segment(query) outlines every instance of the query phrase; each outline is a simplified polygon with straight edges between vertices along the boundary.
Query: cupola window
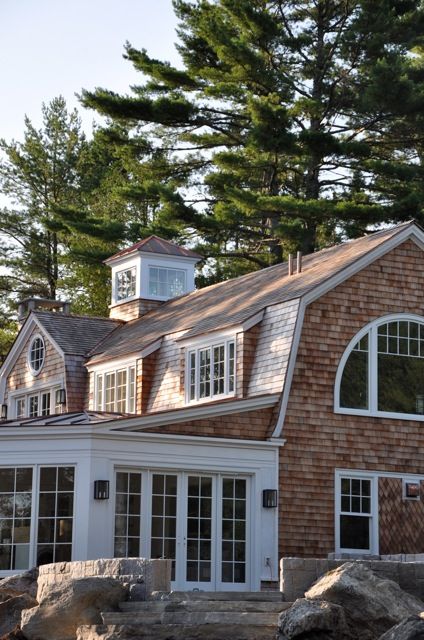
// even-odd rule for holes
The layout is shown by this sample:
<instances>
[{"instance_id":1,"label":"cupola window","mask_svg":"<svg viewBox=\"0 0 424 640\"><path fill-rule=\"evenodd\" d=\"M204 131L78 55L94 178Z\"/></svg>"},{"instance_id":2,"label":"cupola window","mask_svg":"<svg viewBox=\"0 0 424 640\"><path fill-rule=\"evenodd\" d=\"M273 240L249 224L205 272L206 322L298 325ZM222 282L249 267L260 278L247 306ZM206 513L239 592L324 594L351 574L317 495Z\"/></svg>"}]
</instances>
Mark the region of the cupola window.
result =
<instances>
[{"instance_id":1,"label":"cupola window","mask_svg":"<svg viewBox=\"0 0 424 640\"><path fill-rule=\"evenodd\" d=\"M122 270L117 272L116 277L116 282L117 300L123 300L132 297L136 295L136 266L128 269Z\"/></svg>"},{"instance_id":2,"label":"cupola window","mask_svg":"<svg viewBox=\"0 0 424 640\"><path fill-rule=\"evenodd\" d=\"M184 294L186 291L186 271L181 269L155 267L149 266L149 295L164 298L172 298Z\"/></svg>"}]
</instances>

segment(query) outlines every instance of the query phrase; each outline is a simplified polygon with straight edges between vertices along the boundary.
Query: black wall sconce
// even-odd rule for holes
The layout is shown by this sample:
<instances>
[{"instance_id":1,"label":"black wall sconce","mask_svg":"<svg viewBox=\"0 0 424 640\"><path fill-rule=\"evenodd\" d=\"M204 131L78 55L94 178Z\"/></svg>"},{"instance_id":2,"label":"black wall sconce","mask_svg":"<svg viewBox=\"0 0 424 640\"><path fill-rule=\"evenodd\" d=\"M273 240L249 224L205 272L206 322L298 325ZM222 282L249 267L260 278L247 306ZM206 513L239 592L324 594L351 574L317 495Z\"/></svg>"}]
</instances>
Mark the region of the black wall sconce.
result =
<instances>
[{"instance_id":1,"label":"black wall sconce","mask_svg":"<svg viewBox=\"0 0 424 640\"><path fill-rule=\"evenodd\" d=\"M109 484L110 484L108 480L98 480L94 482L94 500L102 500L109 499Z\"/></svg>"},{"instance_id":2,"label":"black wall sconce","mask_svg":"<svg viewBox=\"0 0 424 640\"><path fill-rule=\"evenodd\" d=\"M2 404L1 407L1 418L2 420L6 420L7 419L8 409L8 405L6 404Z\"/></svg>"},{"instance_id":3,"label":"black wall sconce","mask_svg":"<svg viewBox=\"0 0 424 640\"><path fill-rule=\"evenodd\" d=\"M264 489L262 493L263 499L263 507L266 508L276 508L277 506L277 490L271 489Z\"/></svg>"},{"instance_id":4,"label":"black wall sconce","mask_svg":"<svg viewBox=\"0 0 424 640\"><path fill-rule=\"evenodd\" d=\"M63 388L61 388L56 391L56 404L62 406L66 404L66 390Z\"/></svg>"}]
</instances>

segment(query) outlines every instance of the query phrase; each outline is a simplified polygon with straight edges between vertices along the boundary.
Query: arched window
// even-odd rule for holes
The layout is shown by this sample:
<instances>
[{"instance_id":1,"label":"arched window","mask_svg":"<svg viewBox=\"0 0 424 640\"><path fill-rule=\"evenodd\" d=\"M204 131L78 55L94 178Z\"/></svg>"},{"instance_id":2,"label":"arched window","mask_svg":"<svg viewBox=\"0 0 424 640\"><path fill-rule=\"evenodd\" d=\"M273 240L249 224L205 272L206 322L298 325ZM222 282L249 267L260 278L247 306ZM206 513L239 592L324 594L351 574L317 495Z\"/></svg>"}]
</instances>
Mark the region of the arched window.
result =
<instances>
[{"instance_id":1,"label":"arched window","mask_svg":"<svg viewBox=\"0 0 424 640\"><path fill-rule=\"evenodd\" d=\"M335 411L363 415L377 415L389 417L406 418L413 416L417 419L424 420L424 318L405 314L386 316L364 327L349 344L340 362L336 378L335 391Z\"/></svg>"}]
</instances>

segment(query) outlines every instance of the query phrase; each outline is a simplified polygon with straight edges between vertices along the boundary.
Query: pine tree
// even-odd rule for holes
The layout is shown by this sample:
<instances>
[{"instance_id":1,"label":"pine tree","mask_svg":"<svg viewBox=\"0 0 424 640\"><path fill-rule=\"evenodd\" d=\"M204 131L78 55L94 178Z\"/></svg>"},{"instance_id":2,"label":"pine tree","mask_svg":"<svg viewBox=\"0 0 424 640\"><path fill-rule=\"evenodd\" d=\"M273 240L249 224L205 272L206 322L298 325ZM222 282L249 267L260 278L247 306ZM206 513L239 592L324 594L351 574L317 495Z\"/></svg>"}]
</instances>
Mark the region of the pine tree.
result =
<instances>
[{"instance_id":1,"label":"pine tree","mask_svg":"<svg viewBox=\"0 0 424 640\"><path fill-rule=\"evenodd\" d=\"M194 231L201 240L208 255L221 259L217 268L223 276L280 261L288 250L298 248L307 253L345 233L359 234L371 224L401 220L412 216L423 218L419 203L412 209L384 190L383 169L391 164L399 171L411 170L411 152L407 151L420 134L412 134L409 123L422 113L423 70L410 54L422 41L424 14L419 0L303 0L201 0L194 2L174 0L175 11L180 21L178 49L184 66L180 70L128 45L125 56L145 78L145 83L133 88L133 95L121 96L104 89L83 92L84 104L150 137L151 144L173 155L163 173L151 182L167 212L174 206L174 218ZM174 189L173 199L163 186L169 180ZM394 135L397 123L402 125L402 135L396 139Z\"/></svg>"}]
</instances>

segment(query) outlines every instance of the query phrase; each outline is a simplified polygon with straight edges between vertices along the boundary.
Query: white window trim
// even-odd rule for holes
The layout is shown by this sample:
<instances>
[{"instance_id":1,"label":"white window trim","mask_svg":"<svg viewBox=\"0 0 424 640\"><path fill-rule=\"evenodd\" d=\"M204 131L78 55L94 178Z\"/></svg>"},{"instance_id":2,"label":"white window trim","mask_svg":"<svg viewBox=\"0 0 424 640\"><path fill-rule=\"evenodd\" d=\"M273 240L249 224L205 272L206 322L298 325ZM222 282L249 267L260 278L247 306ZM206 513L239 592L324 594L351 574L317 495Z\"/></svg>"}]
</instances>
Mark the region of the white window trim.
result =
<instances>
[{"instance_id":1,"label":"white window trim","mask_svg":"<svg viewBox=\"0 0 424 640\"><path fill-rule=\"evenodd\" d=\"M32 386L22 388L9 392L8 397L8 414L12 418L16 418L16 401L20 398L25 397L25 418L29 417L28 414L28 398L31 396L38 395L40 399L42 393L50 392L51 396L50 415L55 415L53 410L55 406L55 392L59 389L64 387L63 380L59 378L52 381L46 385L44 381L42 383L39 381Z\"/></svg>"},{"instance_id":2,"label":"white window trim","mask_svg":"<svg viewBox=\"0 0 424 640\"><path fill-rule=\"evenodd\" d=\"M188 270L180 265L172 266L167 264L149 263L147 266L147 295L149 299L155 300L164 301L183 295L187 292L188 284ZM157 295L150 293L150 269L164 269L168 271L180 271L184 273L184 279L183 292L174 296L169 295L163 296Z\"/></svg>"},{"instance_id":3,"label":"white window trim","mask_svg":"<svg viewBox=\"0 0 424 640\"><path fill-rule=\"evenodd\" d=\"M0 468L11 468L15 469L26 468L32 468L33 473L32 478L31 516L29 550L29 568L36 566L37 556L38 528L39 501L40 493L40 477L41 469L51 467L53 468L74 467L74 494L72 518L73 526L71 545L71 561L74 560L75 549L76 545L76 516L78 463L74 462L46 463L38 463L34 464L29 462L28 464L23 463L15 464L1 464ZM0 570L0 579L25 570L22 569L13 569L9 570Z\"/></svg>"},{"instance_id":4,"label":"white window trim","mask_svg":"<svg viewBox=\"0 0 424 640\"><path fill-rule=\"evenodd\" d=\"M335 500L335 553L348 553L354 555L378 555L379 551L378 500L378 479L382 474L347 470L335 470L334 488ZM370 520L370 546L369 550L341 548L340 543L340 516L342 515L341 506L341 500L340 483L342 477L357 479L370 480L371 511L369 515L359 516L357 517L368 517Z\"/></svg>"},{"instance_id":5,"label":"white window trim","mask_svg":"<svg viewBox=\"0 0 424 640\"><path fill-rule=\"evenodd\" d=\"M115 284L116 302L121 303L129 301L137 298L138 271L137 265L131 265L116 271L115 276ZM119 288L118 285L118 281L119 275L128 271L133 271L134 269L135 275L134 294L122 298L118 298L118 292Z\"/></svg>"},{"instance_id":6,"label":"white window trim","mask_svg":"<svg viewBox=\"0 0 424 640\"><path fill-rule=\"evenodd\" d=\"M132 361L125 366L120 366L115 368L105 367L93 370L94 379L93 384L93 407L95 411L100 411L111 412L110 409L106 409L106 400L105 385L106 375L111 374L115 374L115 396L113 413L120 413L116 406L117 402L117 376L118 372L127 371L126 381L125 413L129 413L136 414L137 404L137 367L136 362ZM130 401L130 370L134 368L134 410L130 411L129 403ZM102 379L102 406L98 407L97 401L98 393L98 378L100 375Z\"/></svg>"},{"instance_id":7,"label":"white window trim","mask_svg":"<svg viewBox=\"0 0 424 640\"><path fill-rule=\"evenodd\" d=\"M204 340L193 343L192 348L187 347L185 357L185 403L188 405L196 405L221 399L234 397L236 395L237 361L237 356L236 337L233 333L228 336L206 341ZM210 348L212 353L214 347L222 346L223 344L225 348L224 355L224 385L225 391L221 394L213 395L213 377L210 381L211 389L211 394L203 399L199 397L200 374L199 361L199 351L205 349ZM229 343L234 343L234 386L233 391L229 391L229 370L228 363ZM190 400L190 355L195 351L195 398ZM211 371L214 366L211 359Z\"/></svg>"},{"instance_id":8,"label":"white window trim","mask_svg":"<svg viewBox=\"0 0 424 640\"><path fill-rule=\"evenodd\" d=\"M340 360L335 380L334 393L334 413L363 416L372 416L405 420L409 420L424 421L424 414L410 414L380 411L377 409L377 386L378 382L377 377L378 364L377 360L378 356L377 349L377 332L379 326L394 321L410 321L424 324L424 317L419 315L403 313L399 313L383 316L369 323L364 327L351 339ZM369 409L359 409L340 407L340 386L345 365L355 344L369 332L368 376L368 391Z\"/></svg>"},{"instance_id":9,"label":"white window trim","mask_svg":"<svg viewBox=\"0 0 424 640\"><path fill-rule=\"evenodd\" d=\"M37 377L43 369L45 363L46 357L46 342L44 336L41 335L41 333L35 333L31 338L27 353L27 364L29 371L33 377ZM39 369L37 370L34 369L31 362L31 353L32 347L34 343L37 339L41 339L43 346L43 358L42 363Z\"/></svg>"}]
</instances>

